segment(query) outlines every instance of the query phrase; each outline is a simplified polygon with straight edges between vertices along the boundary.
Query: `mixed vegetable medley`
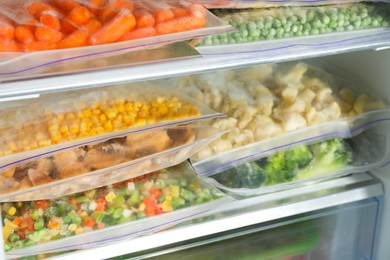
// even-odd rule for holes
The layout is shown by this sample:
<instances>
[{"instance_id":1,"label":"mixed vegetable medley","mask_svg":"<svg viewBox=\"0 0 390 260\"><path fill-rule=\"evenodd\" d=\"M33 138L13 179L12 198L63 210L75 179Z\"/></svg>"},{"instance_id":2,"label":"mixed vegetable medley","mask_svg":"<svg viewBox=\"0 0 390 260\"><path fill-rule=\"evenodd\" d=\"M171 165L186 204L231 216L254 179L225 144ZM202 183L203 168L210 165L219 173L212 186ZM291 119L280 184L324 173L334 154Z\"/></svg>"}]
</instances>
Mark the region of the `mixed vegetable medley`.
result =
<instances>
[{"instance_id":1,"label":"mixed vegetable medley","mask_svg":"<svg viewBox=\"0 0 390 260\"><path fill-rule=\"evenodd\" d=\"M124 223L158 215L221 198L222 194L217 189L208 187L201 183L189 166L187 162L179 165L137 178L92 190L53 200L44 200L28 202L2 203L3 229L3 235L6 251L22 248L84 233Z\"/></svg>"},{"instance_id":2,"label":"mixed vegetable medley","mask_svg":"<svg viewBox=\"0 0 390 260\"><path fill-rule=\"evenodd\" d=\"M278 7L266 9L238 10L229 10L225 9L214 11L216 15L229 23L229 24L238 29L238 32L209 36L203 39L198 45L201 46L242 43L302 36L315 35L337 32L349 31L373 28L384 28L389 26L390 16L390 11L387 6L379 4L360 3L351 5L352 4L331 5L315 7Z\"/></svg>"},{"instance_id":3,"label":"mixed vegetable medley","mask_svg":"<svg viewBox=\"0 0 390 260\"><path fill-rule=\"evenodd\" d=\"M227 170L212 176L216 180L220 183L230 188L248 188L252 189L260 187L278 184L303 179L340 168L352 162L353 156L352 149L346 140L335 138L330 140L310 145L301 145L286 151L282 151L254 162L249 162Z\"/></svg>"}]
</instances>

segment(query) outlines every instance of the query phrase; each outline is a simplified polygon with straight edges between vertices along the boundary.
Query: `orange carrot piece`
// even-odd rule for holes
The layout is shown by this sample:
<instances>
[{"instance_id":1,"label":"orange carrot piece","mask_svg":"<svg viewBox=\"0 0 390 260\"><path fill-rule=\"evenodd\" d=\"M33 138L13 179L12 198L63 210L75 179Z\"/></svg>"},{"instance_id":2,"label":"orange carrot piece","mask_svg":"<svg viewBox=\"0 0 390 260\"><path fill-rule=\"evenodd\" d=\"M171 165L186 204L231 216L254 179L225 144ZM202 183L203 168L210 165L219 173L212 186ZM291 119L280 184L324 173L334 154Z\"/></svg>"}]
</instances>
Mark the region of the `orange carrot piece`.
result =
<instances>
[{"instance_id":1,"label":"orange carrot piece","mask_svg":"<svg viewBox=\"0 0 390 260\"><path fill-rule=\"evenodd\" d=\"M1 37L0 38L0 52L20 52L21 50L20 45L13 40L7 38Z\"/></svg>"},{"instance_id":2,"label":"orange carrot piece","mask_svg":"<svg viewBox=\"0 0 390 260\"><path fill-rule=\"evenodd\" d=\"M56 43L44 41L33 41L24 45L24 51L27 52L36 51L51 50L56 48Z\"/></svg>"},{"instance_id":3,"label":"orange carrot piece","mask_svg":"<svg viewBox=\"0 0 390 260\"><path fill-rule=\"evenodd\" d=\"M31 3L27 8L28 13L38 19L41 13L45 11L56 11L56 8L48 4L39 1L35 1Z\"/></svg>"},{"instance_id":4,"label":"orange carrot piece","mask_svg":"<svg viewBox=\"0 0 390 260\"><path fill-rule=\"evenodd\" d=\"M191 15L195 17L201 17L205 18L206 14L206 9L202 6L198 4L194 4L190 5L188 9L189 9Z\"/></svg>"},{"instance_id":5,"label":"orange carrot piece","mask_svg":"<svg viewBox=\"0 0 390 260\"><path fill-rule=\"evenodd\" d=\"M119 40L120 41L124 41L142 38L151 37L156 35L157 33L155 28L153 27L143 27L145 28L141 28L135 29L124 34Z\"/></svg>"},{"instance_id":6,"label":"orange carrot piece","mask_svg":"<svg viewBox=\"0 0 390 260\"><path fill-rule=\"evenodd\" d=\"M51 10L47 11L43 11L40 16L40 23L48 27L58 31L61 29L61 24L57 14L53 11L49 11Z\"/></svg>"},{"instance_id":7,"label":"orange carrot piece","mask_svg":"<svg viewBox=\"0 0 390 260\"><path fill-rule=\"evenodd\" d=\"M73 33L73 32L78 29L68 21L67 20L63 20L62 22L61 20L61 32L66 35Z\"/></svg>"},{"instance_id":8,"label":"orange carrot piece","mask_svg":"<svg viewBox=\"0 0 390 260\"><path fill-rule=\"evenodd\" d=\"M15 30L13 26L9 23L5 21L1 21L0 19L0 37L1 37L12 40L14 39L14 32Z\"/></svg>"},{"instance_id":9,"label":"orange carrot piece","mask_svg":"<svg viewBox=\"0 0 390 260\"><path fill-rule=\"evenodd\" d=\"M34 36L32 32L28 27L24 26L17 26L15 30L15 36L16 40L20 43L26 43L30 42L34 40Z\"/></svg>"},{"instance_id":10,"label":"orange carrot piece","mask_svg":"<svg viewBox=\"0 0 390 260\"><path fill-rule=\"evenodd\" d=\"M87 23L80 27L80 31L81 30L85 32L89 35L91 35L102 27L102 25L98 20L94 19L90 19Z\"/></svg>"},{"instance_id":11,"label":"orange carrot piece","mask_svg":"<svg viewBox=\"0 0 390 260\"><path fill-rule=\"evenodd\" d=\"M157 9L153 10L154 17L157 24L158 23L168 21L174 19L174 15L172 11L169 9Z\"/></svg>"},{"instance_id":12,"label":"orange carrot piece","mask_svg":"<svg viewBox=\"0 0 390 260\"><path fill-rule=\"evenodd\" d=\"M204 27L206 23L206 21L205 17L184 16L182 17L176 18L172 20L156 24L156 28L157 34L161 35L162 34L166 34L179 32L196 29L199 28Z\"/></svg>"},{"instance_id":13,"label":"orange carrot piece","mask_svg":"<svg viewBox=\"0 0 390 260\"><path fill-rule=\"evenodd\" d=\"M155 25L155 21L153 16L147 11L143 9L138 9L134 11L134 15L136 19L136 27L139 28L152 27Z\"/></svg>"},{"instance_id":14,"label":"orange carrot piece","mask_svg":"<svg viewBox=\"0 0 390 260\"><path fill-rule=\"evenodd\" d=\"M99 14L99 19L102 23L106 23L110 21L112 19L118 14L119 10L117 8L111 7L107 7L103 9L102 9Z\"/></svg>"},{"instance_id":15,"label":"orange carrot piece","mask_svg":"<svg viewBox=\"0 0 390 260\"><path fill-rule=\"evenodd\" d=\"M82 25L86 23L93 15L86 7L82 6L79 6L71 10L67 17L68 20L69 18L69 21L74 23L78 25Z\"/></svg>"},{"instance_id":16,"label":"orange carrot piece","mask_svg":"<svg viewBox=\"0 0 390 260\"><path fill-rule=\"evenodd\" d=\"M101 8L102 9L105 5L105 0L89 0L89 8L88 6L89 11L95 15L99 15L98 14Z\"/></svg>"},{"instance_id":17,"label":"orange carrot piece","mask_svg":"<svg viewBox=\"0 0 390 260\"><path fill-rule=\"evenodd\" d=\"M62 33L50 28L44 27L37 27L35 30L35 36L38 41L43 41L55 43L60 41L63 37L63 35Z\"/></svg>"},{"instance_id":18,"label":"orange carrot piece","mask_svg":"<svg viewBox=\"0 0 390 260\"><path fill-rule=\"evenodd\" d=\"M130 0L112 0L109 5L115 8L120 9L127 9L133 12L134 12L134 5L132 1Z\"/></svg>"},{"instance_id":19,"label":"orange carrot piece","mask_svg":"<svg viewBox=\"0 0 390 260\"><path fill-rule=\"evenodd\" d=\"M189 15L189 11L186 9L182 7L176 7L171 9L173 13L175 18L176 18Z\"/></svg>"},{"instance_id":20,"label":"orange carrot piece","mask_svg":"<svg viewBox=\"0 0 390 260\"><path fill-rule=\"evenodd\" d=\"M70 48L79 47L87 45L89 35L84 31L80 30L76 30L76 31L69 35L59 42L58 42L57 46L59 49Z\"/></svg>"},{"instance_id":21,"label":"orange carrot piece","mask_svg":"<svg viewBox=\"0 0 390 260\"><path fill-rule=\"evenodd\" d=\"M91 37L91 44L96 45L96 44L111 43L116 41L123 35L134 28L136 23L134 15L128 9L123 9L118 13L119 14L107 23L99 30L94 33Z\"/></svg>"},{"instance_id":22,"label":"orange carrot piece","mask_svg":"<svg viewBox=\"0 0 390 260\"><path fill-rule=\"evenodd\" d=\"M80 5L77 1L73 0L52 0L53 3L57 6L63 11L66 13L77 7L81 6Z\"/></svg>"}]
</instances>

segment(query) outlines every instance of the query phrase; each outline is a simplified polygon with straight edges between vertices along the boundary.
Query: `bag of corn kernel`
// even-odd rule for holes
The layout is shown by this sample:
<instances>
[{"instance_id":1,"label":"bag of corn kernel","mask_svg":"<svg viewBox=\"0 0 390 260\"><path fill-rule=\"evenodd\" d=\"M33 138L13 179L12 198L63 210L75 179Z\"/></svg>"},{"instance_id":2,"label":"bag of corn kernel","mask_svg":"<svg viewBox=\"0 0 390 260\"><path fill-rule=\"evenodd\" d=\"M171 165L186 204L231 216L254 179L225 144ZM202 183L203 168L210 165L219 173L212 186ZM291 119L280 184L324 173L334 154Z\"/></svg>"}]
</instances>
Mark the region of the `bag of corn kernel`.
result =
<instances>
[{"instance_id":1,"label":"bag of corn kernel","mask_svg":"<svg viewBox=\"0 0 390 260\"><path fill-rule=\"evenodd\" d=\"M98 88L91 90L74 91L62 94L48 94L36 99L20 101L17 106L10 106L6 103L0 107L0 114L3 119L0 124L0 170L6 168L10 163L41 154L48 153L69 147L74 147L104 141L117 136L121 136L136 132L181 124L185 124L195 121L223 116L222 114L211 110L190 98L159 83L135 83L118 86Z\"/></svg>"}]
</instances>

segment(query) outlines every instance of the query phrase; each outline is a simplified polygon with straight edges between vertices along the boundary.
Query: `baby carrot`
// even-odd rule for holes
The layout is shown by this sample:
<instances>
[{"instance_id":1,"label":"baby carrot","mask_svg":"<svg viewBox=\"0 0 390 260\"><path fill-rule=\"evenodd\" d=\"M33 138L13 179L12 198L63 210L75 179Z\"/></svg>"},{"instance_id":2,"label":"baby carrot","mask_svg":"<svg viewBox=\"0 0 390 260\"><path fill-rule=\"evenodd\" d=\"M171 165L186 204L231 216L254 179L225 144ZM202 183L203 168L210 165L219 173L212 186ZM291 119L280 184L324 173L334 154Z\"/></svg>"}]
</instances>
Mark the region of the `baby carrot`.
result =
<instances>
[{"instance_id":1,"label":"baby carrot","mask_svg":"<svg viewBox=\"0 0 390 260\"><path fill-rule=\"evenodd\" d=\"M67 35L75 31L77 28L68 21L66 20L62 20L61 23L61 32Z\"/></svg>"},{"instance_id":2,"label":"baby carrot","mask_svg":"<svg viewBox=\"0 0 390 260\"><path fill-rule=\"evenodd\" d=\"M95 45L96 44L111 43L116 41L124 34L134 28L136 23L135 18L131 12L126 9L122 9L116 16L107 23L99 30L94 33L91 37L91 44Z\"/></svg>"},{"instance_id":3,"label":"baby carrot","mask_svg":"<svg viewBox=\"0 0 390 260\"><path fill-rule=\"evenodd\" d=\"M21 49L18 43L17 43L13 40L1 37L0 38L0 52L20 52L21 50Z\"/></svg>"},{"instance_id":4,"label":"baby carrot","mask_svg":"<svg viewBox=\"0 0 390 260\"><path fill-rule=\"evenodd\" d=\"M42 11L39 19L41 24L58 31L62 28L61 27L60 21L57 14L53 11L49 11Z\"/></svg>"},{"instance_id":5,"label":"baby carrot","mask_svg":"<svg viewBox=\"0 0 390 260\"><path fill-rule=\"evenodd\" d=\"M24 51L27 52L36 51L51 50L56 48L56 43L43 41L32 41L24 45Z\"/></svg>"},{"instance_id":6,"label":"baby carrot","mask_svg":"<svg viewBox=\"0 0 390 260\"><path fill-rule=\"evenodd\" d=\"M101 28L102 26L102 25L98 20L94 19L90 19L87 23L80 27L80 31L81 30L85 32L89 35L93 34L95 32Z\"/></svg>"},{"instance_id":7,"label":"baby carrot","mask_svg":"<svg viewBox=\"0 0 390 260\"><path fill-rule=\"evenodd\" d=\"M3 37L7 39L14 39L14 27L9 23L4 20L0 20L0 37Z\"/></svg>"},{"instance_id":8,"label":"baby carrot","mask_svg":"<svg viewBox=\"0 0 390 260\"><path fill-rule=\"evenodd\" d=\"M172 20L156 24L156 30L158 34L166 34L179 32L196 29L199 28L204 27L206 23L205 17L185 16L181 16L183 17L176 18Z\"/></svg>"},{"instance_id":9,"label":"baby carrot","mask_svg":"<svg viewBox=\"0 0 390 260\"><path fill-rule=\"evenodd\" d=\"M60 49L68 48L79 47L87 45L89 35L84 31L80 30L76 30L76 31L69 35L59 42L58 41L57 47Z\"/></svg>"},{"instance_id":10,"label":"baby carrot","mask_svg":"<svg viewBox=\"0 0 390 260\"><path fill-rule=\"evenodd\" d=\"M105 0L89 0L89 11L95 15L98 15L99 11L99 9L102 9L105 5Z\"/></svg>"},{"instance_id":11,"label":"baby carrot","mask_svg":"<svg viewBox=\"0 0 390 260\"><path fill-rule=\"evenodd\" d=\"M156 9L152 11L156 22L157 23L168 21L174 19L174 15L173 12L169 9Z\"/></svg>"},{"instance_id":12,"label":"baby carrot","mask_svg":"<svg viewBox=\"0 0 390 260\"><path fill-rule=\"evenodd\" d=\"M175 18L181 17L184 16L189 15L189 11L186 9L182 7L175 7L171 9L173 13Z\"/></svg>"},{"instance_id":13,"label":"baby carrot","mask_svg":"<svg viewBox=\"0 0 390 260\"><path fill-rule=\"evenodd\" d=\"M35 36L38 41L43 41L55 43L59 41L63 38L63 34L62 33L50 28L44 27L37 27L35 30Z\"/></svg>"},{"instance_id":14,"label":"baby carrot","mask_svg":"<svg viewBox=\"0 0 390 260\"><path fill-rule=\"evenodd\" d=\"M86 23L93 15L86 7L82 6L78 6L71 10L69 14L67 15L67 19L69 19L69 21L74 23L78 25L82 25Z\"/></svg>"},{"instance_id":15,"label":"baby carrot","mask_svg":"<svg viewBox=\"0 0 390 260\"><path fill-rule=\"evenodd\" d=\"M111 7L108 6L100 11L99 15L99 19L102 23L106 23L110 21L112 19L118 14L119 10L117 8Z\"/></svg>"},{"instance_id":16,"label":"baby carrot","mask_svg":"<svg viewBox=\"0 0 390 260\"><path fill-rule=\"evenodd\" d=\"M136 19L136 27L138 28L153 27L155 23L155 21L153 17L149 12L144 9L138 9L134 11L134 15Z\"/></svg>"},{"instance_id":17,"label":"baby carrot","mask_svg":"<svg viewBox=\"0 0 390 260\"><path fill-rule=\"evenodd\" d=\"M156 29L153 27L145 27L143 28L138 28L128 32L123 35L119 40L120 41L125 41L135 39L144 38L154 36L157 34Z\"/></svg>"},{"instance_id":18,"label":"baby carrot","mask_svg":"<svg viewBox=\"0 0 390 260\"><path fill-rule=\"evenodd\" d=\"M24 26L17 26L15 30L15 36L16 40L20 43L26 43L30 42L34 40L34 36L32 32L28 27Z\"/></svg>"},{"instance_id":19,"label":"baby carrot","mask_svg":"<svg viewBox=\"0 0 390 260\"><path fill-rule=\"evenodd\" d=\"M38 19L40 14L44 11L56 11L56 8L48 4L38 1L32 1L27 8L27 11L33 16Z\"/></svg>"},{"instance_id":20,"label":"baby carrot","mask_svg":"<svg viewBox=\"0 0 390 260\"><path fill-rule=\"evenodd\" d=\"M63 11L67 13L68 12L75 8L80 6L80 5L77 1L73 0L52 0L53 3L57 6Z\"/></svg>"}]
</instances>

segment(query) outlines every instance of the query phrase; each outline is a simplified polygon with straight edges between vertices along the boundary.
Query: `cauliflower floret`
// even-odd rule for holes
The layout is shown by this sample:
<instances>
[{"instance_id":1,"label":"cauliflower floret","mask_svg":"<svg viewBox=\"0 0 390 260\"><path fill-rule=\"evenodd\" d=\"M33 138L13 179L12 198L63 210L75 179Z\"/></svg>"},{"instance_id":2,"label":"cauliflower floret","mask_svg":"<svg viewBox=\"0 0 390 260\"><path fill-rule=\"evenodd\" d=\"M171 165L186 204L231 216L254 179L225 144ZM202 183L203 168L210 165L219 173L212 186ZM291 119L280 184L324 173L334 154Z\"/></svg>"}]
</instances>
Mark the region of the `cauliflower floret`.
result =
<instances>
[{"instance_id":1,"label":"cauliflower floret","mask_svg":"<svg viewBox=\"0 0 390 260\"><path fill-rule=\"evenodd\" d=\"M329 102L334 100L334 97L332 95L332 90L329 88L322 88L316 92L316 95L314 100L319 103L322 104Z\"/></svg>"},{"instance_id":2,"label":"cauliflower floret","mask_svg":"<svg viewBox=\"0 0 390 260\"><path fill-rule=\"evenodd\" d=\"M229 150L233 148L232 144L229 140L220 138L221 139L217 139L214 143L213 141L212 147L213 153L216 154Z\"/></svg>"},{"instance_id":3,"label":"cauliflower floret","mask_svg":"<svg viewBox=\"0 0 390 260\"><path fill-rule=\"evenodd\" d=\"M306 122L305 118L298 113L294 112L286 112L282 114L282 124L285 131L292 131L307 126L307 122Z\"/></svg>"},{"instance_id":4,"label":"cauliflower floret","mask_svg":"<svg viewBox=\"0 0 390 260\"><path fill-rule=\"evenodd\" d=\"M255 101L254 107L257 109L257 113L264 115L270 116L274 105L274 101L275 99L274 95L269 89L264 86L260 84L255 87L249 88L249 92L251 93L253 98Z\"/></svg>"},{"instance_id":5,"label":"cauliflower floret","mask_svg":"<svg viewBox=\"0 0 390 260\"><path fill-rule=\"evenodd\" d=\"M211 148L210 147L206 147L204 148L197 153L194 157L196 159L202 159L210 157L213 155L213 152Z\"/></svg>"},{"instance_id":6,"label":"cauliflower floret","mask_svg":"<svg viewBox=\"0 0 390 260\"><path fill-rule=\"evenodd\" d=\"M277 73L275 80L276 81L278 85L285 86L289 84L296 84L300 83L304 75L308 69L308 65L304 63L301 62L297 64L288 72L285 71L281 71Z\"/></svg>"},{"instance_id":7,"label":"cauliflower floret","mask_svg":"<svg viewBox=\"0 0 390 260\"><path fill-rule=\"evenodd\" d=\"M325 115L319 112L313 107L305 114L305 118L307 122L308 125L311 125L321 123L326 121L326 119Z\"/></svg>"},{"instance_id":8,"label":"cauliflower floret","mask_svg":"<svg viewBox=\"0 0 390 260\"><path fill-rule=\"evenodd\" d=\"M223 98L221 92L217 89L212 89L204 94L204 102L212 109L217 110L215 111L220 111L222 106Z\"/></svg>"},{"instance_id":9,"label":"cauliflower floret","mask_svg":"<svg viewBox=\"0 0 390 260\"><path fill-rule=\"evenodd\" d=\"M300 93L297 98L301 99L302 100L306 103L306 108L311 107L311 105L316 95L313 91L309 89L306 89Z\"/></svg>"},{"instance_id":10,"label":"cauliflower floret","mask_svg":"<svg viewBox=\"0 0 390 260\"><path fill-rule=\"evenodd\" d=\"M250 129L253 133L255 141L260 141L277 135L281 133L283 130L277 123L275 123L273 119L267 116L262 115L258 115L253 118L253 119L248 125L248 129Z\"/></svg>"},{"instance_id":11,"label":"cauliflower floret","mask_svg":"<svg viewBox=\"0 0 390 260\"><path fill-rule=\"evenodd\" d=\"M280 113L280 111L279 110L287 112L294 112L301 113L305 111L306 107L306 102L301 99L296 98L295 101L291 102L289 101L283 101L275 111L275 113Z\"/></svg>"},{"instance_id":12,"label":"cauliflower floret","mask_svg":"<svg viewBox=\"0 0 390 260\"><path fill-rule=\"evenodd\" d=\"M235 127L236 127L237 123L238 120L236 118L232 117L230 117L226 118L216 119L216 120L212 125L212 126L217 128L221 130L229 130Z\"/></svg>"},{"instance_id":13,"label":"cauliflower floret","mask_svg":"<svg viewBox=\"0 0 390 260\"><path fill-rule=\"evenodd\" d=\"M253 117L257 112L257 111L254 107L250 106L246 106L244 107L240 107L233 113L233 117L239 120L238 122L238 126L240 129L244 129L252 119Z\"/></svg>"},{"instance_id":14,"label":"cauliflower floret","mask_svg":"<svg viewBox=\"0 0 390 260\"><path fill-rule=\"evenodd\" d=\"M364 113L364 112L373 110L380 109L384 108L385 106L384 102L380 100L376 101L372 99L372 98L366 95L360 95L356 100L353 105L353 110L358 114Z\"/></svg>"},{"instance_id":15,"label":"cauliflower floret","mask_svg":"<svg viewBox=\"0 0 390 260\"><path fill-rule=\"evenodd\" d=\"M204 103L206 103L205 98L205 96L200 89L193 85L189 85L184 88L184 92L199 102Z\"/></svg>"},{"instance_id":16,"label":"cauliflower floret","mask_svg":"<svg viewBox=\"0 0 390 260\"><path fill-rule=\"evenodd\" d=\"M286 88L283 90L282 90L281 94L284 99L291 102L295 100L299 92L297 87L291 84L288 84Z\"/></svg>"}]
</instances>

